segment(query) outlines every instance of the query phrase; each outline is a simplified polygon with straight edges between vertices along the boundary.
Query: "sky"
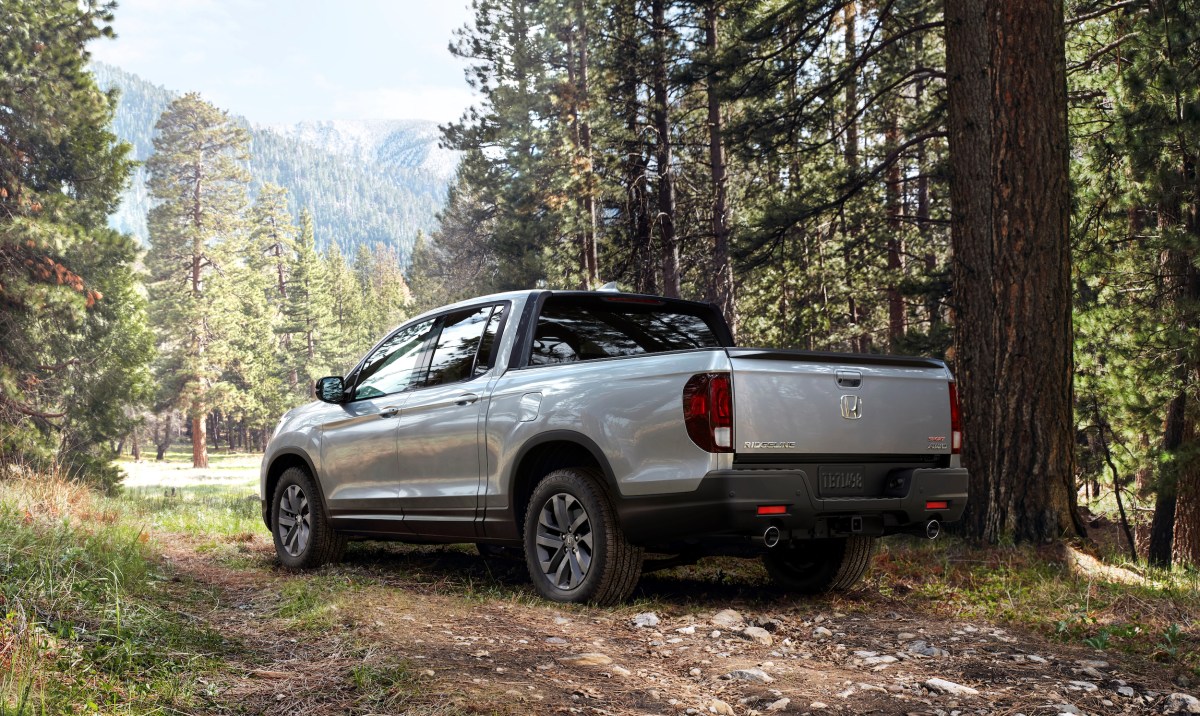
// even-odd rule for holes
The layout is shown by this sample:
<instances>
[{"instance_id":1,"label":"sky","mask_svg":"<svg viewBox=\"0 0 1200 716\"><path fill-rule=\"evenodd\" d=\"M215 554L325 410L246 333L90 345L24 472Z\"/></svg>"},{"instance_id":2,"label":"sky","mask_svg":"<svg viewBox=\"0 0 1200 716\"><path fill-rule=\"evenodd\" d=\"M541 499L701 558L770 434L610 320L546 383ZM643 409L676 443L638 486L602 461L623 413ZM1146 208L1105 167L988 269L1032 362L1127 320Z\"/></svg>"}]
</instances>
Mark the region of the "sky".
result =
<instances>
[{"instance_id":1,"label":"sky","mask_svg":"<svg viewBox=\"0 0 1200 716\"><path fill-rule=\"evenodd\" d=\"M89 46L93 59L120 67L153 83L178 92L198 91L210 102L259 124L290 124L306 120L349 119L425 119L443 122L458 119L474 98L463 76L464 63L447 50L453 31L463 26L471 16L467 0L342 0L335 2L308 0L120 0L113 24L117 39L96 39Z\"/></svg>"}]
</instances>

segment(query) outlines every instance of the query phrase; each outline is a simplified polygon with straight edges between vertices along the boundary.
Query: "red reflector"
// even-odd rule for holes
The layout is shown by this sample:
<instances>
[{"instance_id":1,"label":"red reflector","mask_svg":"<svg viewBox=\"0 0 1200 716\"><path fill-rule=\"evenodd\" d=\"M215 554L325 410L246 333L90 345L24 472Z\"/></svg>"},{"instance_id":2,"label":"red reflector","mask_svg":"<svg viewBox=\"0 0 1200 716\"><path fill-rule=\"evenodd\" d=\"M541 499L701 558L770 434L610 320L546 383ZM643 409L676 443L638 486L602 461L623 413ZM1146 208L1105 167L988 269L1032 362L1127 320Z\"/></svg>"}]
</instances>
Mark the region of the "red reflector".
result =
<instances>
[{"instance_id":1,"label":"red reflector","mask_svg":"<svg viewBox=\"0 0 1200 716\"><path fill-rule=\"evenodd\" d=\"M925 508L927 510L943 510L948 508L948 501L927 501Z\"/></svg>"},{"instance_id":2,"label":"red reflector","mask_svg":"<svg viewBox=\"0 0 1200 716\"><path fill-rule=\"evenodd\" d=\"M787 510L787 505L769 505L767 506L759 506L757 510L757 515L774 515L785 514Z\"/></svg>"}]
</instances>

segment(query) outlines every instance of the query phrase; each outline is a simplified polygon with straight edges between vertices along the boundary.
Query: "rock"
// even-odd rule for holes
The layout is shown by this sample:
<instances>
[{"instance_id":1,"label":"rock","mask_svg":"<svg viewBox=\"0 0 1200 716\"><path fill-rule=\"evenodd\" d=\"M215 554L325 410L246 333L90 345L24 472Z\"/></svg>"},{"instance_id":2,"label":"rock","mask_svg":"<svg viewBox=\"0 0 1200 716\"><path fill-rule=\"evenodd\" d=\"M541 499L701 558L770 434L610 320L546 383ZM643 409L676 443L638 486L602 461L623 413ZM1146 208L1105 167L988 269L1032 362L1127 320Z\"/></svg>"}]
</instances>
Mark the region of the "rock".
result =
<instances>
[{"instance_id":1,"label":"rock","mask_svg":"<svg viewBox=\"0 0 1200 716\"><path fill-rule=\"evenodd\" d=\"M815 710L827 709L828 705L823 702L818 701L810 702L809 708Z\"/></svg>"},{"instance_id":2,"label":"rock","mask_svg":"<svg viewBox=\"0 0 1200 716\"><path fill-rule=\"evenodd\" d=\"M908 652L931 657L944 657L949 656L949 652L945 650L928 645L924 640L918 640L910 643L907 647Z\"/></svg>"},{"instance_id":3,"label":"rock","mask_svg":"<svg viewBox=\"0 0 1200 716\"><path fill-rule=\"evenodd\" d=\"M783 697L769 704L766 708L767 711L783 711L790 705L790 698Z\"/></svg>"},{"instance_id":4,"label":"rock","mask_svg":"<svg viewBox=\"0 0 1200 716\"><path fill-rule=\"evenodd\" d=\"M727 703L719 699L714 699L710 704L709 711L716 714L719 716L736 716L736 713L732 707Z\"/></svg>"},{"instance_id":5,"label":"rock","mask_svg":"<svg viewBox=\"0 0 1200 716\"><path fill-rule=\"evenodd\" d=\"M885 655L881 656L874 656L863 659L863 664L867 666L871 666L894 663L898 661L897 657L889 655Z\"/></svg>"},{"instance_id":6,"label":"rock","mask_svg":"<svg viewBox=\"0 0 1200 716\"><path fill-rule=\"evenodd\" d=\"M1098 690L1098 685L1085 681L1070 681L1067 683L1076 688L1081 689L1086 692L1092 692Z\"/></svg>"},{"instance_id":7,"label":"rock","mask_svg":"<svg viewBox=\"0 0 1200 716\"><path fill-rule=\"evenodd\" d=\"M1166 696L1159 709L1162 714L1184 714L1189 713L1200 714L1200 700L1193 696L1182 693L1172 693Z\"/></svg>"},{"instance_id":8,"label":"rock","mask_svg":"<svg viewBox=\"0 0 1200 716\"><path fill-rule=\"evenodd\" d=\"M901 632L897 635L897 639L902 642L904 642L916 639L917 634L908 632Z\"/></svg>"},{"instance_id":9,"label":"rock","mask_svg":"<svg viewBox=\"0 0 1200 716\"><path fill-rule=\"evenodd\" d=\"M549 644L564 644L568 643L566 639L560 637L554 636L546 639L545 642Z\"/></svg>"},{"instance_id":10,"label":"rock","mask_svg":"<svg viewBox=\"0 0 1200 716\"><path fill-rule=\"evenodd\" d=\"M769 646L773 645L773 638L767 630L760 627L748 627L741 631L741 636L760 645Z\"/></svg>"},{"instance_id":11,"label":"rock","mask_svg":"<svg viewBox=\"0 0 1200 716\"><path fill-rule=\"evenodd\" d=\"M646 612L635 615L632 620L633 625L638 628L649 627L656 627L659 623L659 617L653 612Z\"/></svg>"},{"instance_id":12,"label":"rock","mask_svg":"<svg viewBox=\"0 0 1200 716\"><path fill-rule=\"evenodd\" d=\"M783 627L783 622L777 619L764 616L760 616L755 621L757 626L761 627L771 632L777 631Z\"/></svg>"},{"instance_id":13,"label":"rock","mask_svg":"<svg viewBox=\"0 0 1200 716\"><path fill-rule=\"evenodd\" d=\"M745 681L757 683L769 683L775 680L764 671L758 668L749 668L751 669L736 670L724 675L722 678L741 681Z\"/></svg>"},{"instance_id":14,"label":"rock","mask_svg":"<svg viewBox=\"0 0 1200 716\"><path fill-rule=\"evenodd\" d=\"M615 674L624 677L632 676L632 672L628 669L618 665L613 665L611 671Z\"/></svg>"},{"instance_id":15,"label":"rock","mask_svg":"<svg viewBox=\"0 0 1200 716\"><path fill-rule=\"evenodd\" d=\"M935 678L925 681L925 686L934 691L941 693L958 696L978 695L978 691L970 687L959 684L938 678Z\"/></svg>"},{"instance_id":16,"label":"rock","mask_svg":"<svg viewBox=\"0 0 1200 716\"><path fill-rule=\"evenodd\" d=\"M428 677L432 677L436 675L433 669L425 669L420 671L420 675Z\"/></svg>"},{"instance_id":17,"label":"rock","mask_svg":"<svg viewBox=\"0 0 1200 716\"><path fill-rule=\"evenodd\" d=\"M1105 678L1104 674L1097 669L1089 666L1090 667L1083 667L1077 671L1082 674L1097 680L1101 680Z\"/></svg>"},{"instance_id":18,"label":"rock","mask_svg":"<svg viewBox=\"0 0 1200 716\"><path fill-rule=\"evenodd\" d=\"M1043 664L1048 663L1048 660L1038 655L1034 654L1029 654L1025 656L1027 660L1037 663L1041 663Z\"/></svg>"},{"instance_id":19,"label":"rock","mask_svg":"<svg viewBox=\"0 0 1200 716\"><path fill-rule=\"evenodd\" d=\"M486 658L490 656L490 652L486 650L478 650L470 655L475 658Z\"/></svg>"},{"instance_id":20,"label":"rock","mask_svg":"<svg viewBox=\"0 0 1200 716\"><path fill-rule=\"evenodd\" d=\"M685 635L694 635L696 630L695 626L688 626L674 630L678 633Z\"/></svg>"},{"instance_id":21,"label":"rock","mask_svg":"<svg viewBox=\"0 0 1200 716\"><path fill-rule=\"evenodd\" d=\"M715 626L727 629L732 629L741 626L743 622L743 616L738 612L731 609L725 609L715 614L710 621Z\"/></svg>"},{"instance_id":22,"label":"rock","mask_svg":"<svg viewBox=\"0 0 1200 716\"><path fill-rule=\"evenodd\" d=\"M813 629L813 636L817 638L827 638L832 637L833 633L827 628L819 626Z\"/></svg>"},{"instance_id":23,"label":"rock","mask_svg":"<svg viewBox=\"0 0 1200 716\"><path fill-rule=\"evenodd\" d=\"M693 677L698 677L702 676L702 670L696 667L689 670L689 675Z\"/></svg>"},{"instance_id":24,"label":"rock","mask_svg":"<svg viewBox=\"0 0 1200 716\"><path fill-rule=\"evenodd\" d=\"M857 650L852 653L855 657L864 659L878 656L878 652L861 650Z\"/></svg>"},{"instance_id":25,"label":"rock","mask_svg":"<svg viewBox=\"0 0 1200 716\"><path fill-rule=\"evenodd\" d=\"M612 658L602 653L591 652L565 656L558 658L559 662L567 665L578 666L605 666L613 663Z\"/></svg>"},{"instance_id":26,"label":"rock","mask_svg":"<svg viewBox=\"0 0 1200 716\"><path fill-rule=\"evenodd\" d=\"M1074 716L1081 716L1083 712L1077 707L1071 704L1057 704L1049 708L1054 709L1059 716L1064 714Z\"/></svg>"},{"instance_id":27,"label":"rock","mask_svg":"<svg viewBox=\"0 0 1200 716\"><path fill-rule=\"evenodd\" d=\"M560 625L564 625L570 623L570 621L563 617L556 617L554 620L555 624Z\"/></svg>"},{"instance_id":28,"label":"rock","mask_svg":"<svg viewBox=\"0 0 1200 716\"><path fill-rule=\"evenodd\" d=\"M717 630L713 630L710 634L710 638L715 639L719 638L721 635L721 631Z\"/></svg>"},{"instance_id":29,"label":"rock","mask_svg":"<svg viewBox=\"0 0 1200 716\"><path fill-rule=\"evenodd\" d=\"M1116 691L1118 695L1128 698L1132 698L1136 696L1136 691L1132 687L1126 686L1120 686Z\"/></svg>"},{"instance_id":30,"label":"rock","mask_svg":"<svg viewBox=\"0 0 1200 716\"><path fill-rule=\"evenodd\" d=\"M1101 669L1108 668L1110 664L1106 661L1098 660L1088 660L1077 660L1076 664L1082 667L1088 668Z\"/></svg>"}]
</instances>

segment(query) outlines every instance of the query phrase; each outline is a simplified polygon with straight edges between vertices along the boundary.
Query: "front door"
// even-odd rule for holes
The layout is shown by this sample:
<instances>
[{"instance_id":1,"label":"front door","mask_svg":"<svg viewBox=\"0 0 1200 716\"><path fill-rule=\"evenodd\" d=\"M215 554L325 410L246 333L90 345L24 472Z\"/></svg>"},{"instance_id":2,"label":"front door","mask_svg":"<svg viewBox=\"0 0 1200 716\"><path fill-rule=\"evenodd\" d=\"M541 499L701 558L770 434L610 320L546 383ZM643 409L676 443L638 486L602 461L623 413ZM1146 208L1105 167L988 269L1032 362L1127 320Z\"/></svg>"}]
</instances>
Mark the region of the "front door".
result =
<instances>
[{"instance_id":1,"label":"front door","mask_svg":"<svg viewBox=\"0 0 1200 716\"><path fill-rule=\"evenodd\" d=\"M397 451L397 432L402 409L411 394L409 390L419 377L418 367L424 365L435 322L428 320L398 330L379 345L351 378L348 400L326 415L322 427L322 484L332 517L346 530L383 533L403 531L402 506L396 492L396 481L399 470Z\"/></svg>"},{"instance_id":2,"label":"front door","mask_svg":"<svg viewBox=\"0 0 1200 716\"><path fill-rule=\"evenodd\" d=\"M417 534L435 536L474 537L481 469L479 438L491 366L490 356L503 315L505 305L488 305L447 314L439 319L440 330L421 386L414 389L405 404L399 420L399 498L408 530Z\"/></svg>"}]
</instances>

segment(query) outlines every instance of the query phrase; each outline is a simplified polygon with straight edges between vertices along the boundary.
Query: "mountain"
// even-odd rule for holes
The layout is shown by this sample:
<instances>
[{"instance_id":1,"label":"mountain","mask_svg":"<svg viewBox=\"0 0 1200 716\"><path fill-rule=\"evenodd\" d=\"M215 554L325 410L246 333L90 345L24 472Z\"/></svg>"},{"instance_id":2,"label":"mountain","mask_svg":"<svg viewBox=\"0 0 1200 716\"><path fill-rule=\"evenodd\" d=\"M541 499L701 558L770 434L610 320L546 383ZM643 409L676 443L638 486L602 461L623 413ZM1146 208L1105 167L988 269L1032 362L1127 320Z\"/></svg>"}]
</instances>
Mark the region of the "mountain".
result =
<instances>
[{"instance_id":1,"label":"mountain","mask_svg":"<svg viewBox=\"0 0 1200 716\"><path fill-rule=\"evenodd\" d=\"M310 121L291 126L256 126L234 115L251 133L249 170L254 194L265 181L281 185L289 190L291 211L296 218L304 207L312 213L319 248L335 242L351 257L358 245L381 243L396 246L406 262L418 231L431 232L457 166L458 153L438 148L439 132L435 123L421 120ZM111 65L92 63L92 71L102 89L115 88L120 91L113 132L133 146L135 160L144 161L153 153L154 126L161 114L178 94ZM116 229L136 235L144 244L147 240L146 214L150 206L144 167L138 167L110 224Z\"/></svg>"}]
</instances>

